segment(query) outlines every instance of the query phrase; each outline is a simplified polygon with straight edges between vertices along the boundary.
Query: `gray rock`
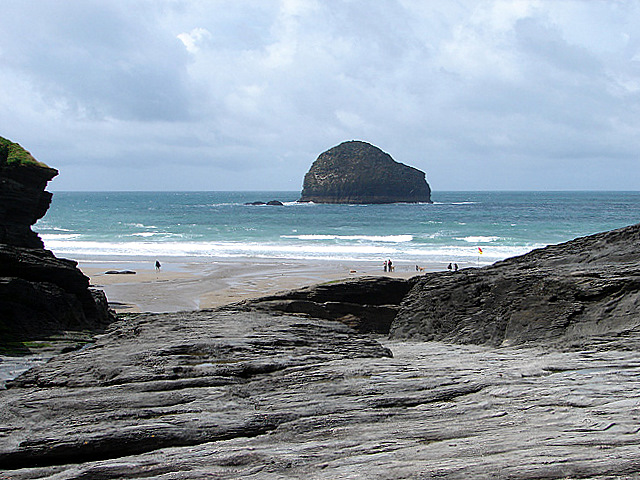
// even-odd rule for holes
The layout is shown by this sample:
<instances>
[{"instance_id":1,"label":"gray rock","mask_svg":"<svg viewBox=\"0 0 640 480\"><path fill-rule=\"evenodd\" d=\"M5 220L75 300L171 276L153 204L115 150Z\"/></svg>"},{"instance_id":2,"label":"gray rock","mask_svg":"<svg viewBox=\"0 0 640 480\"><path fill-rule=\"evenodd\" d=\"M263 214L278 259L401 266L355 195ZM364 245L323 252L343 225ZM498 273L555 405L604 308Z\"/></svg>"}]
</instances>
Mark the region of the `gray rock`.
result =
<instances>
[{"instance_id":1,"label":"gray rock","mask_svg":"<svg viewBox=\"0 0 640 480\"><path fill-rule=\"evenodd\" d=\"M118 324L91 348L62 355L22 375L0 394L0 468L5 476L17 480L43 478L285 479L352 478L356 479L473 478L547 479L564 478L634 478L639 469L637 392L640 387L640 365L636 352L608 351L557 352L531 348L495 348L426 342L384 342L384 347L338 323L255 312L209 312L139 316Z\"/></svg>"},{"instance_id":2,"label":"gray rock","mask_svg":"<svg viewBox=\"0 0 640 480\"><path fill-rule=\"evenodd\" d=\"M45 365L34 368L7 384L8 390L0 393L2 404L10 407L0 412L0 425L12 425L0 432L0 469L18 469L118 457L135 453L142 453L169 446L192 445L238 437L251 437L273 431L281 423L300 414L280 406L273 412L262 409L253 384L265 393L271 388L269 378L277 379L279 371L298 379L315 366L351 358L371 358L390 357L390 351L368 337L357 335L341 323L259 313L238 313L202 311L182 314L142 315L118 325L91 348L58 356ZM29 411L34 404L41 405L36 411Z\"/></svg>"},{"instance_id":3,"label":"gray rock","mask_svg":"<svg viewBox=\"0 0 640 480\"><path fill-rule=\"evenodd\" d=\"M391 328L391 337L493 345L537 344L565 348L585 348L599 343L622 348L639 348L640 339L640 224L545 248L480 269L466 269L456 273L436 273L422 276L404 300Z\"/></svg>"}]
</instances>

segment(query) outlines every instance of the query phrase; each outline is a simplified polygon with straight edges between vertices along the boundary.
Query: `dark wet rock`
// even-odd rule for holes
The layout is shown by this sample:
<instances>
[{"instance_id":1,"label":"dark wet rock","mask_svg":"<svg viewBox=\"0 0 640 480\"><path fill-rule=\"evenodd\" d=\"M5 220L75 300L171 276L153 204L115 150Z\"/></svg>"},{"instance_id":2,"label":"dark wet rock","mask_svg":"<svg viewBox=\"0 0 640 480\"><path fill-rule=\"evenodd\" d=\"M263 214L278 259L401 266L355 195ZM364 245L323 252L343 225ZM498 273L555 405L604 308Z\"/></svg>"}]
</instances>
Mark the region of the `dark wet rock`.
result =
<instances>
[{"instance_id":1,"label":"dark wet rock","mask_svg":"<svg viewBox=\"0 0 640 480\"><path fill-rule=\"evenodd\" d=\"M78 269L75 261L57 258L48 250L17 247L0 244L0 328L2 332L0 343L20 341L47 337L53 334L69 330L100 330L114 320L108 309L106 299L102 291L90 288L88 278Z\"/></svg>"},{"instance_id":2,"label":"dark wet rock","mask_svg":"<svg viewBox=\"0 0 640 480\"><path fill-rule=\"evenodd\" d=\"M89 288L89 280L77 267L77 262L58 258L44 248L40 237L31 230L31 226L46 213L51 201L51 194L45 191L47 183L59 172L38 162L19 145L0 137L0 347L12 342L41 338L67 330L100 330L114 319L109 311L103 293Z\"/></svg>"},{"instance_id":3,"label":"dark wet rock","mask_svg":"<svg viewBox=\"0 0 640 480\"><path fill-rule=\"evenodd\" d=\"M454 274L439 273L422 276L404 300L391 329L391 337L493 345L511 345L532 343L573 348L602 344L636 349L640 344L640 224L578 239L563 244L551 246L480 269L466 269Z\"/></svg>"},{"instance_id":4,"label":"dark wet rock","mask_svg":"<svg viewBox=\"0 0 640 480\"><path fill-rule=\"evenodd\" d=\"M261 201L257 201L245 203L245 205L254 206L261 206L265 205L270 206L284 206L284 203L278 200L271 200L267 202Z\"/></svg>"},{"instance_id":5,"label":"dark wet rock","mask_svg":"<svg viewBox=\"0 0 640 480\"><path fill-rule=\"evenodd\" d=\"M111 275L135 275L136 273L135 271L129 270L109 270L104 272L104 274Z\"/></svg>"},{"instance_id":6,"label":"dark wet rock","mask_svg":"<svg viewBox=\"0 0 640 480\"><path fill-rule=\"evenodd\" d=\"M373 204L407 202L411 203L422 202L431 203L430 188L425 178L425 173L415 168L397 162L388 154L373 145L360 141L348 141L330 149L319 156L305 176L300 202L331 203Z\"/></svg>"},{"instance_id":7,"label":"dark wet rock","mask_svg":"<svg viewBox=\"0 0 640 480\"><path fill-rule=\"evenodd\" d=\"M50 204L52 195L45 191L47 183L58 174L58 171L38 162L27 152L17 144L0 137L0 243L29 248L43 248L43 243L36 233L31 230L31 226L44 216Z\"/></svg>"},{"instance_id":8,"label":"dark wet rock","mask_svg":"<svg viewBox=\"0 0 640 480\"><path fill-rule=\"evenodd\" d=\"M363 277L361 278L316 285L255 299L247 300L231 306L230 308L255 309L265 311L307 314L312 317L339 321L362 333L376 333L387 334L398 311L398 307L416 281L383 277Z\"/></svg>"}]
</instances>

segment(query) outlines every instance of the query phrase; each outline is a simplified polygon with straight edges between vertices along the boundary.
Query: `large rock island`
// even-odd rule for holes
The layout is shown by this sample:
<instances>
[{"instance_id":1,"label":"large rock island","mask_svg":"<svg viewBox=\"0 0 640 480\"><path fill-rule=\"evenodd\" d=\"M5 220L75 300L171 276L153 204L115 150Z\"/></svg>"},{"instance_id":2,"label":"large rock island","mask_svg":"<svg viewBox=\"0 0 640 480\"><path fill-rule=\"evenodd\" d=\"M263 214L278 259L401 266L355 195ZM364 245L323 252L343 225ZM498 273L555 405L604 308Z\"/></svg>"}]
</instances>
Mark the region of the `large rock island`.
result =
<instances>
[{"instance_id":1,"label":"large rock island","mask_svg":"<svg viewBox=\"0 0 640 480\"><path fill-rule=\"evenodd\" d=\"M415 168L397 162L388 154L368 143L360 141L348 141L326 151L318 157L305 176L300 202L352 204L412 203L424 202L431 203L431 190L425 178L425 173Z\"/></svg>"}]
</instances>

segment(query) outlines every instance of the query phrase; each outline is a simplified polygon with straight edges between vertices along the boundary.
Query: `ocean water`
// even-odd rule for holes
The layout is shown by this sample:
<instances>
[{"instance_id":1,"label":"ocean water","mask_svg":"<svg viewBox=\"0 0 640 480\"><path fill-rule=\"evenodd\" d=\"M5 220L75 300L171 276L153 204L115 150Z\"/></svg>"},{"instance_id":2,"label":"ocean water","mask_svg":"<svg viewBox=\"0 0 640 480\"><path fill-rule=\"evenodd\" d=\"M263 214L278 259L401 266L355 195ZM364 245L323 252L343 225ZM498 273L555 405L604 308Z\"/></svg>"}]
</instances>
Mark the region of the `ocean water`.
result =
<instances>
[{"instance_id":1,"label":"ocean water","mask_svg":"<svg viewBox=\"0 0 640 480\"><path fill-rule=\"evenodd\" d=\"M147 256L160 259L174 257L200 257L353 260L382 261L389 258L395 261L421 265L456 262L463 266L490 263L547 245L640 222L640 192L433 192L433 204L339 205L296 203L300 192L56 192L48 213L34 227L44 240L45 246L57 255L69 258L112 256ZM273 200L283 201L285 206L249 206L245 202Z\"/></svg>"}]
</instances>

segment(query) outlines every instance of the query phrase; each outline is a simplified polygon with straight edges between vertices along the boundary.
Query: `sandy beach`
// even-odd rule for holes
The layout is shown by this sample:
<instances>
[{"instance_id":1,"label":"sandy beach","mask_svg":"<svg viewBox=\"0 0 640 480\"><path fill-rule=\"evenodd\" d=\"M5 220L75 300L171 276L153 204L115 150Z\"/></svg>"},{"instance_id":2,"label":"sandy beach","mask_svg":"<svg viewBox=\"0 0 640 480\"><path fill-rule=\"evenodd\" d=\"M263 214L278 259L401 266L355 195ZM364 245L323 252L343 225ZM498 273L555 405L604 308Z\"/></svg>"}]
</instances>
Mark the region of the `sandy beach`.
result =
<instances>
[{"instance_id":1,"label":"sandy beach","mask_svg":"<svg viewBox=\"0 0 640 480\"><path fill-rule=\"evenodd\" d=\"M154 269L155 258L137 257L133 258L113 257L109 258L89 258L77 259L80 268L91 280L91 284L105 291L111 306L118 312L170 312L210 308L238 301L319 283L363 276L387 276L407 278L429 271L444 270L446 265L430 265L417 273L415 264L396 264L393 272L384 272L382 262L281 259L237 259L181 257L160 260L162 264L160 271ZM123 272L128 271L136 273L105 273L110 271Z\"/></svg>"}]
</instances>

